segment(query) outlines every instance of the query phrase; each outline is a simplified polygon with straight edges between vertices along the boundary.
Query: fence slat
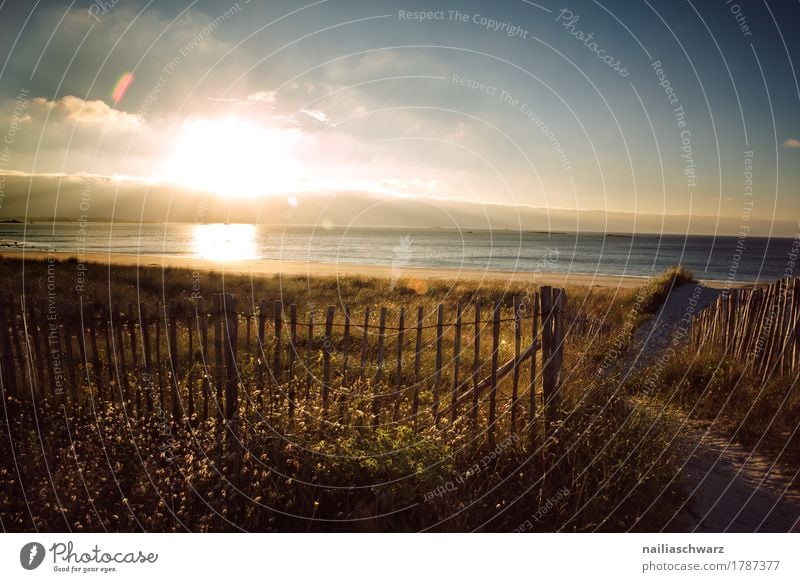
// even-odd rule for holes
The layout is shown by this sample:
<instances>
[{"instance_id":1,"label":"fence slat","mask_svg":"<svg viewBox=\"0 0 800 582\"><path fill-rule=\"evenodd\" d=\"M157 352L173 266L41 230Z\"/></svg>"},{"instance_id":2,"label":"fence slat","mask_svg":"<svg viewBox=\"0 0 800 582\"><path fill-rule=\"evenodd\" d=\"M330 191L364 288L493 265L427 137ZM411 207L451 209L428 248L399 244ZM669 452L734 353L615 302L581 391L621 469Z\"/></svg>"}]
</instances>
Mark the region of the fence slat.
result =
<instances>
[{"instance_id":1,"label":"fence slat","mask_svg":"<svg viewBox=\"0 0 800 582\"><path fill-rule=\"evenodd\" d=\"M276 384L281 385L282 371L281 367L282 361L281 357L282 353L282 330L283 310L281 301L275 300L273 306L274 332L275 344L274 349L273 372L274 380Z\"/></svg>"},{"instance_id":2,"label":"fence slat","mask_svg":"<svg viewBox=\"0 0 800 582\"><path fill-rule=\"evenodd\" d=\"M480 305L476 303L475 308L475 320L474 329L473 350L474 348L472 375L473 395L471 412L473 429L477 429L478 422L480 369L481 339L481 309Z\"/></svg>"},{"instance_id":3,"label":"fence slat","mask_svg":"<svg viewBox=\"0 0 800 582\"><path fill-rule=\"evenodd\" d=\"M350 339L351 312L349 307L345 307L344 319L343 345L342 366L342 387L348 387L348 367L349 361Z\"/></svg>"},{"instance_id":4,"label":"fence slat","mask_svg":"<svg viewBox=\"0 0 800 582\"><path fill-rule=\"evenodd\" d=\"M306 375L305 398L307 401L310 397L310 393L312 380L312 361L314 345L314 319L313 308L309 308L307 326L307 347L305 364L306 368Z\"/></svg>"},{"instance_id":5,"label":"fence slat","mask_svg":"<svg viewBox=\"0 0 800 582\"><path fill-rule=\"evenodd\" d=\"M535 443L536 437L536 413L537 409L536 402L537 354L537 344L539 344L539 322L540 296L538 292L533 296L532 307L532 324L531 333L532 341L531 345L533 348L531 352L530 359L529 396L529 422L532 439Z\"/></svg>"},{"instance_id":6,"label":"fence slat","mask_svg":"<svg viewBox=\"0 0 800 582\"><path fill-rule=\"evenodd\" d=\"M500 325L500 311L501 305L499 300L494 305L493 317L492 338L491 371L491 378L489 407L488 430L488 440L490 448L494 448L495 444L496 420L497 396L497 374L499 351Z\"/></svg>"},{"instance_id":7,"label":"fence slat","mask_svg":"<svg viewBox=\"0 0 800 582\"><path fill-rule=\"evenodd\" d=\"M383 306L380 312L377 357L377 368L373 387L372 410L373 427L377 427L379 422L381 403L381 392L383 376L384 354L385 333L387 309Z\"/></svg>"},{"instance_id":8,"label":"fence slat","mask_svg":"<svg viewBox=\"0 0 800 582\"><path fill-rule=\"evenodd\" d=\"M363 384L366 380L366 363L368 350L369 334L369 327L370 309L368 305L365 310L364 319L362 338L362 345L360 367L360 379Z\"/></svg>"},{"instance_id":9,"label":"fence slat","mask_svg":"<svg viewBox=\"0 0 800 582\"><path fill-rule=\"evenodd\" d=\"M331 355L332 329L335 310L333 306L329 306L327 310L324 339L323 344L323 410L327 412L329 403L329 395L331 388L330 380L331 372Z\"/></svg>"},{"instance_id":10,"label":"fence slat","mask_svg":"<svg viewBox=\"0 0 800 582\"><path fill-rule=\"evenodd\" d=\"M461 302L457 302L456 309L456 317L454 333L453 364L453 380L451 398L451 415L450 419L451 423L455 423L458 415L458 398L460 391L460 361L461 343L462 321L462 306Z\"/></svg>"},{"instance_id":11,"label":"fence slat","mask_svg":"<svg viewBox=\"0 0 800 582\"><path fill-rule=\"evenodd\" d=\"M396 423L399 417L401 403L403 394L402 377L403 351L405 324L405 308L401 306L398 323L398 328L396 354L396 364L394 384L395 393L394 395L395 403L393 417L393 421Z\"/></svg>"},{"instance_id":12,"label":"fence slat","mask_svg":"<svg viewBox=\"0 0 800 582\"><path fill-rule=\"evenodd\" d=\"M515 364L513 371L511 411L510 421L512 434L516 434L517 420L518 394L519 387L520 367L519 362ZM513 299L513 312L515 343L515 358L518 362L521 352L521 314L520 312L521 300L520 296L515 295Z\"/></svg>"},{"instance_id":13,"label":"fence slat","mask_svg":"<svg viewBox=\"0 0 800 582\"><path fill-rule=\"evenodd\" d=\"M419 306L417 310L416 338L415 349L414 380L414 384L412 400L412 417L416 426L419 404L419 398L421 379L421 356L423 347L422 343L423 339L423 322L424 316L423 311L423 307Z\"/></svg>"},{"instance_id":14,"label":"fence slat","mask_svg":"<svg viewBox=\"0 0 800 582\"><path fill-rule=\"evenodd\" d=\"M433 394L433 405L432 403L434 425L438 424L439 416L439 395L442 371L443 347L443 321L444 307L440 303L437 308L436 341L436 347Z\"/></svg>"},{"instance_id":15,"label":"fence slat","mask_svg":"<svg viewBox=\"0 0 800 582\"><path fill-rule=\"evenodd\" d=\"M294 379L295 360L297 356L297 309L295 304L290 304L290 343L288 371L290 379ZM291 381L288 392L289 408L290 419L294 415L296 404L295 382Z\"/></svg>"}]
</instances>

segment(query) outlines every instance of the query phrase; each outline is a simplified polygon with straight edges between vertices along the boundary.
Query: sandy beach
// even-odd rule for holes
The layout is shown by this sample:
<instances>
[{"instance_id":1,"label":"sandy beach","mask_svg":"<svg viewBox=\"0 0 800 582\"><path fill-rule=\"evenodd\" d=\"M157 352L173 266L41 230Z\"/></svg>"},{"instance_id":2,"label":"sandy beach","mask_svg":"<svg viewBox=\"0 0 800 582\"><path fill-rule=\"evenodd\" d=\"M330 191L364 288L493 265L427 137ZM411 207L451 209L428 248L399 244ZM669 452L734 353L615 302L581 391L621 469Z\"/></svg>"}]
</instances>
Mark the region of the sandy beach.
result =
<instances>
[{"instance_id":1,"label":"sandy beach","mask_svg":"<svg viewBox=\"0 0 800 582\"><path fill-rule=\"evenodd\" d=\"M539 273L417 268L404 267L398 270L388 266L320 263L264 260L226 262L177 256L94 253L86 253L81 257L84 262L105 265L140 266L170 268L181 268L204 272L214 271L235 275L247 275L257 277L281 275L294 276L330 276L343 277L356 275L374 277L431 280L447 280L532 282L540 285L563 286L569 285L626 288L635 288L647 281L647 277L573 273ZM35 261L46 260L50 255L44 252L18 251L1 251L0 257ZM746 287L745 283L730 284L726 281L702 280L703 284L711 288ZM54 253L57 260L80 259L77 253Z\"/></svg>"}]
</instances>

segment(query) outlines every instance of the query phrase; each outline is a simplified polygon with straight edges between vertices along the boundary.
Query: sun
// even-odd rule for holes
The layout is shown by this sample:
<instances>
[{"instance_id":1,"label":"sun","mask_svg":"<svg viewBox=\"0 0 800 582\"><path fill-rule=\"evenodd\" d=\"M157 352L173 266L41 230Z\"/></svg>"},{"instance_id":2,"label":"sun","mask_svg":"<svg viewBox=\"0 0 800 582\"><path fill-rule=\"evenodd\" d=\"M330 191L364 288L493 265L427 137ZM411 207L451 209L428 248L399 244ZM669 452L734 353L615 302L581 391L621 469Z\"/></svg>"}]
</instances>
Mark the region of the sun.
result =
<instances>
[{"instance_id":1,"label":"sun","mask_svg":"<svg viewBox=\"0 0 800 582\"><path fill-rule=\"evenodd\" d=\"M184 121L166 159L162 173L163 180L193 189L213 192L226 197L250 198L262 195L276 194L292 190L301 179L299 163L291 154L295 137L293 130L263 127L256 122L235 118L192 118Z\"/></svg>"}]
</instances>

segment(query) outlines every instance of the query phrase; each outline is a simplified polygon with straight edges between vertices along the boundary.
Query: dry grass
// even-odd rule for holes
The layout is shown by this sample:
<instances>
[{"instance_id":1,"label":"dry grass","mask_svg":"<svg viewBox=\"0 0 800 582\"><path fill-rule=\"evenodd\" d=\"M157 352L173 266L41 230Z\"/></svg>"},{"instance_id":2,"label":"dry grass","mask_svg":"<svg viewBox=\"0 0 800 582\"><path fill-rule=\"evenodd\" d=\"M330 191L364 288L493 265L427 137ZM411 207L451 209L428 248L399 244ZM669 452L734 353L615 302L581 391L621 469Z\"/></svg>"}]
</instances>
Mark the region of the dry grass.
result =
<instances>
[{"instance_id":1,"label":"dry grass","mask_svg":"<svg viewBox=\"0 0 800 582\"><path fill-rule=\"evenodd\" d=\"M51 402L37 402L35 417L31 403L5 398L5 428L0 439L0 514L4 530L149 531L412 531L424 529L443 531L509 531L529 523L532 531L658 529L673 510L667 503L639 518L674 470L670 456L663 456L665 427L619 395L615 385L598 382L596 363L606 345L596 338L575 336L567 343L562 419L545 433L539 419L535 436L522 428L517 439L508 439L508 378L501 387L497 450L489 450L485 432L471 428L467 409L454 425L444 422L434 426L428 409L432 398L429 385L421 392L421 407L426 411L416 427L408 418L408 401L402 403L398 422L391 422L391 396L386 400L380 428L371 428L370 386L344 400L343 418L335 405L327 414L320 410L318 393L308 401L301 399L291 419L281 394L304 392L304 382L284 385L278 395L261 392L252 387L253 359L240 362L248 398L243 398L236 427L226 428L215 420L196 417L189 424L127 415L121 406L89 400L65 415ZM279 298L296 303L301 313L310 305L388 306L393 314L422 304L430 315L441 301L452 318L456 303L489 305L498 300L510 307L513 295L531 291L527 287L493 283L403 282L393 290L387 280L362 278L251 278L201 274L203 296L224 290L243 298ZM123 304L189 296L195 279L190 271L91 267L84 286L84 299ZM576 287L568 289L571 310L620 325L632 293ZM29 299L46 291L46 265L27 263L24 283ZM0 268L12 294L22 293L19 262L4 260ZM56 287L74 289L77 264L67 262L55 266ZM511 354L513 328L502 326L503 358ZM422 361L423 376L430 377L434 366L432 349ZM486 403L479 409L479 427L486 427ZM447 333L444 353L450 354L453 332ZM341 356L340 346L334 342L334 361ZM74 295L64 291L61 300L74 301ZM447 387L451 378L447 370L442 384Z\"/></svg>"}]
</instances>

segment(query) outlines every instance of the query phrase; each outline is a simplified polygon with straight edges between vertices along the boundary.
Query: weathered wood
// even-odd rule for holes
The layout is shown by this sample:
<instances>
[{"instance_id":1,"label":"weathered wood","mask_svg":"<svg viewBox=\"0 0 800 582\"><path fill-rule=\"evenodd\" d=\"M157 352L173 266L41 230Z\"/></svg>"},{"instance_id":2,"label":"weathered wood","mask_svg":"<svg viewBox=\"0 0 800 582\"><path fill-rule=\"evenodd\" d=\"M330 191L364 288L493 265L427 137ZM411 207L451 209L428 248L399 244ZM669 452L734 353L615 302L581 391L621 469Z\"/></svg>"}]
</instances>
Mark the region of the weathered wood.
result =
<instances>
[{"instance_id":1,"label":"weathered wood","mask_svg":"<svg viewBox=\"0 0 800 582\"><path fill-rule=\"evenodd\" d=\"M554 387L555 377L553 373L554 366L553 333L553 316L551 288L548 286L542 286L540 292L542 327L541 331L542 337L542 359L543 363L542 370L543 395L545 418L546 423L552 421L554 417L552 414L553 409Z\"/></svg>"},{"instance_id":2,"label":"weathered wood","mask_svg":"<svg viewBox=\"0 0 800 582\"><path fill-rule=\"evenodd\" d=\"M248 355L252 354L251 349L251 329L253 317L253 310L254 308L251 302L247 301L249 302L245 302L244 309L244 317L246 322L246 326L245 339L246 337L245 346L246 352Z\"/></svg>"},{"instance_id":3,"label":"weathered wood","mask_svg":"<svg viewBox=\"0 0 800 582\"><path fill-rule=\"evenodd\" d=\"M138 380L141 369L139 363L136 333L136 325L139 320L137 311L132 303L128 303L126 320L131 354L131 372L133 379L131 388L134 392L129 395L138 414L143 414L142 394L141 387ZM71 340L68 349L70 356L72 358Z\"/></svg>"},{"instance_id":4,"label":"weathered wood","mask_svg":"<svg viewBox=\"0 0 800 582\"><path fill-rule=\"evenodd\" d=\"M552 372L554 378L553 383L552 414L552 418L559 418L561 411L563 377L563 365L565 338L564 318L567 306L567 297L565 289L559 289L556 295L554 306L555 310L554 319L554 348L555 360Z\"/></svg>"},{"instance_id":5,"label":"weathered wood","mask_svg":"<svg viewBox=\"0 0 800 582\"><path fill-rule=\"evenodd\" d=\"M78 393L77 392L77 365L74 356L72 337L72 318L68 304L62 302L61 307L63 331L65 360L70 387L69 393L70 399L73 404L77 404ZM12 332L16 335L16 316L12 314L11 319ZM25 379L24 371L22 375L24 385Z\"/></svg>"},{"instance_id":6,"label":"weathered wood","mask_svg":"<svg viewBox=\"0 0 800 582\"><path fill-rule=\"evenodd\" d=\"M12 346L11 333L9 330L10 320L15 316L10 306L4 301L0 303L0 350L2 350L3 358L0 364L3 392L0 396L5 400L9 396L18 396L19 394L15 377L16 366L14 364L14 357L12 351ZM25 364L20 363L20 369Z\"/></svg>"},{"instance_id":7,"label":"weathered wood","mask_svg":"<svg viewBox=\"0 0 800 582\"><path fill-rule=\"evenodd\" d=\"M9 322L10 348L13 348L14 355L4 354L8 363L8 357L16 357L20 372L20 381L18 395L32 396L34 392L33 363L28 349L27 340L23 341L19 338L25 335L24 321L20 317L18 322L18 315L22 316L22 298L15 298L8 296L6 301L8 317L2 320ZM73 381L73 391L77 381L76 376L77 366L73 366L71 370ZM11 376L9 381L16 383L15 371L11 367L10 372Z\"/></svg>"},{"instance_id":8,"label":"weathered wood","mask_svg":"<svg viewBox=\"0 0 800 582\"><path fill-rule=\"evenodd\" d=\"M266 357L265 340L266 314L266 300L262 299L259 305L259 309L257 325L258 359L256 378L257 388L262 395L265 387L264 382L264 377Z\"/></svg>"},{"instance_id":9,"label":"weathered wood","mask_svg":"<svg viewBox=\"0 0 800 582\"><path fill-rule=\"evenodd\" d=\"M105 305L101 304L96 307L96 325L102 329L103 346L105 351L105 362L101 366L100 375L105 374L105 381L101 380L108 389L107 391L112 403L117 403L117 394L114 388L116 384L116 376L115 371L116 363L112 357L113 351L111 347L111 343L109 330L110 310ZM49 333L48 336L47 347L49 353L51 348ZM46 319L43 323L46 330L49 327ZM52 371L52 360L50 357L49 367ZM55 382L54 375L51 375L51 382Z\"/></svg>"},{"instance_id":10,"label":"weathered wood","mask_svg":"<svg viewBox=\"0 0 800 582\"><path fill-rule=\"evenodd\" d=\"M306 376L305 397L307 401L310 397L310 393L312 378L312 362L314 343L314 319L313 308L309 308L307 327L308 334L307 334L306 367Z\"/></svg>"},{"instance_id":11,"label":"weathered wood","mask_svg":"<svg viewBox=\"0 0 800 582\"><path fill-rule=\"evenodd\" d=\"M366 364L368 351L369 335L369 327L370 309L368 305L365 310L362 337L362 343L360 367L360 379L363 384L366 380Z\"/></svg>"},{"instance_id":12,"label":"weathered wood","mask_svg":"<svg viewBox=\"0 0 800 582\"><path fill-rule=\"evenodd\" d=\"M372 412L372 417L373 427L377 427L379 422L381 403L381 392L383 376L385 332L387 309L383 306L380 312L378 341L377 354L377 368L373 385Z\"/></svg>"},{"instance_id":13,"label":"weathered wood","mask_svg":"<svg viewBox=\"0 0 800 582\"><path fill-rule=\"evenodd\" d=\"M442 373L443 347L443 325L444 307L440 303L437 308L436 341L436 347L434 377L433 398L432 409L434 425L438 424L439 416L440 394L440 386Z\"/></svg>"},{"instance_id":14,"label":"weathered wood","mask_svg":"<svg viewBox=\"0 0 800 582\"><path fill-rule=\"evenodd\" d=\"M189 367L187 379L187 400L189 421L191 422L195 416L195 400L194 395L195 379L195 375L196 368L194 364L194 339L195 321L193 315L193 310L191 305L184 305L183 311L186 317L186 324L188 337L187 354L186 362Z\"/></svg>"},{"instance_id":15,"label":"weathered wood","mask_svg":"<svg viewBox=\"0 0 800 582\"><path fill-rule=\"evenodd\" d=\"M162 321L163 315L162 304L158 300L156 304L155 333L155 343L156 355L155 368L158 380L158 387L161 409L166 410L166 397L163 379L162 367L161 346Z\"/></svg>"},{"instance_id":16,"label":"weathered wood","mask_svg":"<svg viewBox=\"0 0 800 582\"><path fill-rule=\"evenodd\" d=\"M474 329L473 348L474 352L473 357L472 377L473 393L471 416L473 428L477 428L479 403L479 381L481 349L481 306L476 302L475 309L475 318Z\"/></svg>"},{"instance_id":17,"label":"weathered wood","mask_svg":"<svg viewBox=\"0 0 800 582\"><path fill-rule=\"evenodd\" d=\"M215 387L214 388L217 426L221 425L224 416L223 412L223 396L225 372L224 367L225 358L223 352L223 334L222 295L214 295L214 301L212 312L214 331L215 380Z\"/></svg>"},{"instance_id":18,"label":"weathered wood","mask_svg":"<svg viewBox=\"0 0 800 582\"><path fill-rule=\"evenodd\" d=\"M179 359L177 333L178 321L181 315L178 303L172 299L169 304L168 321L168 349L171 369L170 378L172 413L173 418L177 420L183 420L183 408L181 405L179 391Z\"/></svg>"},{"instance_id":19,"label":"weathered wood","mask_svg":"<svg viewBox=\"0 0 800 582\"><path fill-rule=\"evenodd\" d=\"M97 313L96 306L91 303L87 305L87 320L90 334L92 357L92 364L94 380L97 391L98 398L102 400L105 396L104 383L102 377L102 371L103 367L101 363L98 346L97 337Z\"/></svg>"},{"instance_id":20,"label":"weathered wood","mask_svg":"<svg viewBox=\"0 0 800 582\"><path fill-rule=\"evenodd\" d=\"M225 350L226 360L225 364L227 370L225 400L226 421L235 422L238 414L238 388L239 384L238 377L237 355L238 351L238 320L235 297L231 294L223 294L222 299L225 333Z\"/></svg>"},{"instance_id":21,"label":"weathered wood","mask_svg":"<svg viewBox=\"0 0 800 582\"><path fill-rule=\"evenodd\" d=\"M281 367L282 361L282 330L283 310L281 301L275 300L273 306L274 334L275 341L273 365L273 373L275 384L281 385L282 371Z\"/></svg>"},{"instance_id":22,"label":"weathered wood","mask_svg":"<svg viewBox=\"0 0 800 582\"><path fill-rule=\"evenodd\" d=\"M323 403L323 410L327 412L329 403L329 396L331 388L331 365L332 331L335 310L333 306L329 306L326 315L325 332L323 344L323 393L322 397Z\"/></svg>"},{"instance_id":23,"label":"weathered wood","mask_svg":"<svg viewBox=\"0 0 800 582\"><path fill-rule=\"evenodd\" d=\"M347 387L348 385L348 367L349 361L350 339L351 312L349 307L345 307L343 340L342 371L342 386Z\"/></svg>"},{"instance_id":24,"label":"weathered wood","mask_svg":"<svg viewBox=\"0 0 800 582\"><path fill-rule=\"evenodd\" d=\"M532 437L535 442L536 436L536 424L535 424L537 409L536 401L537 355L537 347L539 343L539 323L540 299L539 292L533 295L532 308L532 320L531 337L532 337L530 357L529 398L529 423Z\"/></svg>"},{"instance_id":25,"label":"weathered wood","mask_svg":"<svg viewBox=\"0 0 800 582\"><path fill-rule=\"evenodd\" d=\"M36 373L36 396L40 398L45 396L45 384L44 371L46 364L44 359L45 349L42 345L42 333L39 329L39 322L34 303L26 301L26 305L28 306L26 327L28 332L26 336L34 349L28 352L33 355L34 366ZM96 379L96 368L95 371L94 369Z\"/></svg>"},{"instance_id":26,"label":"weathered wood","mask_svg":"<svg viewBox=\"0 0 800 582\"><path fill-rule=\"evenodd\" d=\"M41 330L41 338L44 348L44 360L42 365L46 367L49 390L44 391L46 395L55 395L56 383L51 341L51 334L47 309L43 303L38 312L39 325ZM55 331L56 336L54 344L58 344L57 331L57 325Z\"/></svg>"},{"instance_id":27,"label":"weathered wood","mask_svg":"<svg viewBox=\"0 0 800 582\"><path fill-rule=\"evenodd\" d=\"M510 421L512 434L516 434L517 422L518 394L519 388L520 365L518 364L513 367L513 374ZM515 342L515 358L518 362L521 351L521 298L516 294L513 299L513 311Z\"/></svg>"},{"instance_id":28,"label":"weathered wood","mask_svg":"<svg viewBox=\"0 0 800 582\"><path fill-rule=\"evenodd\" d=\"M289 412L290 418L293 417L296 406L296 398L294 378L294 374L295 360L297 356L297 309L295 304L290 304L290 344L288 370L290 381L288 394L289 406Z\"/></svg>"},{"instance_id":29,"label":"weathered wood","mask_svg":"<svg viewBox=\"0 0 800 582\"><path fill-rule=\"evenodd\" d=\"M395 404L393 416L393 421L396 422L399 418L400 407L403 394L402 371L405 324L405 308L401 306L398 322L398 329L396 351L396 365L394 383L395 394L394 395Z\"/></svg>"},{"instance_id":30,"label":"weathered wood","mask_svg":"<svg viewBox=\"0 0 800 582\"><path fill-rule=\"evenodd\" d=\"M209 414L209 403L211 396L211 375L209 369L209 364L211 360L208 339L208 315L204 309L204 301L201 299L196 307L196 316L199 320L200 331L201 353L203 370L203 374L201 386L201 393L203 401L202 415L203 421L208 420Z\"/></svg>"},{"instance_id":31,"label":"weathered wood","mask_svg":"<svg viewBox=\"0 0 800 582\"><path fill-rule=\"evenodd\" d=\"M492 338L491 371L491 382L489 399L488 438L490 448L494 448L495 444L496 425L497 391L500 326L500 311L501 305L499 300L494 305L493 317Z\"/></svg>"},{"instance_id":32,"label":"weathered wood","mask_svg":"<svg viewBox=\"0 0 800 582\"><path fill-rule=\"evenodd\" d=\"M416 338L415 349L414 382L412 400L412 410L411 414L415 424L417 419L419 404L419 398L421 379L421 356L423 347L422 343L423 339L423 322L424 316L423 311L423 307L419 306L417 310Z\"/></svg>"},{"instance_id":33,"label":"weathered wood","mask_svg":"<svg viewBox=\"0 0 800 582\"><path fill-rule=\"evenodd\" d=\"M453 365L453 381L451 393L451 415L450 420L454 424L458 416L458 397L460 390L460 361L461 343L462 321L462 304L457 301L456 310L456 318L454 330Z\"/></svg>"},{"instance_id":34,"label":"weathered wood","mask_svg":"<svg viewBox=\"0 0 800 582\"><path fill-rule=\"evenodd\" d=\"M155 383L153 375L150 340L149 333L149 320L145 303L139 303L139 311L140 333L142 340L142 348L145 370L144 378L146 407L148 414L153 413L153 402L155 398Z\"/></svg>"}]
</instances>

